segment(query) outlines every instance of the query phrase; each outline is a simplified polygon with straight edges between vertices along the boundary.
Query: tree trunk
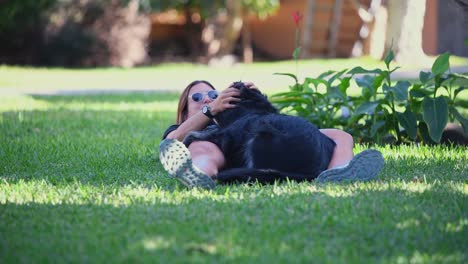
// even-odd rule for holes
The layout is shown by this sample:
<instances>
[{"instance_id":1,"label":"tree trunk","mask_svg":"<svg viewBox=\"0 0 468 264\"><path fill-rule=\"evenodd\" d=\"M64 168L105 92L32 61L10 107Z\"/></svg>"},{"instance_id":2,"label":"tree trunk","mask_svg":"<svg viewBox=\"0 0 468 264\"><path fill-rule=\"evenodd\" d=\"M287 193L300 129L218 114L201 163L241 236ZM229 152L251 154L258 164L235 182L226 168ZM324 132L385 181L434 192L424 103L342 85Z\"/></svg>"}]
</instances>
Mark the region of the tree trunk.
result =
<instances>
[{"instance_id":1,"label":"tree trunk","mask_svg":"<svg viewBox=\"0 0 468 264\"><path fill-rule=\"evenodd\" d=\"M304 26L302 32L302 55L305 59L311 56L312 42L313 24L315 8L315 0L308 0L307 2L307 6L306 11L304 15Z\"/></svg>"},{"instance_id":2,"label":"tree trunk","mask_svg":"<svg viewBox=\"0 0 468 264\"><path fill-rule=\"evenodd\" d=\"M328 48L328 57L332 58L336 57L336 48L338 37L338 33L341 21L342 13L341 11L343 3L343 0L336 0L334 5L333 12L332 22L330 30L330 36Z\"/></svg>"},{"instance_id":3,"label":"tree trunk","mask_svg":"<svg viewBox=\"0 0 468 264\"><path fill-rule=\"evenodd\" d=\"M243 62L246 63L252 63L253 61L253 54L252 41L251 32L248 19L248 14L244 14L244 24L242 28L242 42L243 58Z\"/></svg>"},{"instance_id":4,"label":"tree trunk","mask_svg":"<svg viewBox=\"0 0 468 264\"><path fill-rule=\"evenodd\" d=\"M385 45L385 56L391 48L395 52L395 61L402 63L413 63L422 62L427 58L422 49L422 32L424 24L424 19L426 3L426 0L392 0L388 2L388 18L387 31Z\"/></svg>"},{"instance_id":5,"label":"tree trunk","mask_svg":"<svg viewBox=\"0 0 468 264\"><path fill-rule=\"evenodd\" d=\"M189 46L190 52L190 57L194 62L198 57L202 55L203 51L202 52L201 35L201 22L200 24L201 18L198 13L194 13L188 4L184 9L184 14L186 21L186 28L187 32L186 39L186 44L188 48Z\"/></svg>"},{"instance_id":6,"label":"tree trunk","mask_svg":"<svg viewBox=\"0 0 468 264\"><path fill-rule=\"evenodd\" d=\"M220 9L212 16L206 19L204 28L202 34L202 40L205 47L205 55L207 62L216 57L220 57L231 54L235 47L236 42L239 37L243 25L242 10L242 2L235 0L226 0L226 9Z\"/></svg>"}]
</instances>

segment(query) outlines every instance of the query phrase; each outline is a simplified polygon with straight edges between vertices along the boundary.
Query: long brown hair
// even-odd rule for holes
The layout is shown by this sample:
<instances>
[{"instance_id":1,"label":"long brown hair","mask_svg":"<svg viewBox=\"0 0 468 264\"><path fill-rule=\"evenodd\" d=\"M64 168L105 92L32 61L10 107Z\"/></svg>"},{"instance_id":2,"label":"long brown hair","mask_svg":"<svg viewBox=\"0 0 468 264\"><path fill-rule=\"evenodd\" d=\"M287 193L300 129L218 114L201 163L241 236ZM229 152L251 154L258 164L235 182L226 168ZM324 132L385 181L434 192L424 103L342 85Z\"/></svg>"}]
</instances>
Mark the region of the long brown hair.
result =
<instances>
[{"instance_id":1,"label":"long brown hair","mask_svg":"<svg viewBox=\"0 0 468 264\"><path fill-rule=\"evenodd\" d=\"M180 96L178 105L177 114L177 118L176 123L179 124L183 123L187 118L188 112L188 99L191 88L196 85L202 83L206 84L214 90L216 90L214 86L210 83L208 81L202 80L196 80L192 82L183 90L183 91Z\"/></svg>"}]
</instances>

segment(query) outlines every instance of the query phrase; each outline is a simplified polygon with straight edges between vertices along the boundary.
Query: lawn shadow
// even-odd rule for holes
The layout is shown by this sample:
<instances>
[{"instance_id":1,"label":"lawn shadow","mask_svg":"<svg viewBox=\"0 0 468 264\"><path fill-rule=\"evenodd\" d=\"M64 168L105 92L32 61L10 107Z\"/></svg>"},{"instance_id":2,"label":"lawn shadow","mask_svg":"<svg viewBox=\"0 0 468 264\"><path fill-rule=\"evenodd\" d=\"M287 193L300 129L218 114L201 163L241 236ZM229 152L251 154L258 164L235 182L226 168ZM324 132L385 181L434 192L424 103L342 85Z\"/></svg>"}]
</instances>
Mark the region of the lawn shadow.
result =
<instances>
[{"instance_id":1,"label":"lawn shadow","mask_svg":"<svg viewBox=\"0 0 468 264\"><path fill-rule=\"evenodd\" d=\"M391 187L384 190L354 190L348 195L327 193L326 188L310 192L276 193L271 187L264 191L243 189L239 191L232 189L230 193L220 192L204 197L200 194L188 196L183 199L167 194L160 195L152 193L133 198L131 203L119 204L119 198L134 194L122 193L102 194L102 201L116 201L109 204L71 204L66 202L51 204L29 202L25 204L7 203L1 206L0 245L0 254L5 263L26 262L54 262L58 260L66 262L171 262L249 262L270 263L274 262L355 263L396 262L422 256L434 261L460 262L466 259L467 229L463 222L467 217L466 194L448 189L443 185L421 192L414 192Z\"/></svg>"},{"instance_id":2,"label":"lawn shadow","mask_svg":"<svg viewBox=\"0 0 468 264\"><path fill-rule=\"evenodd\" d=\"M99 110L73 110L58 109L43 111L14 111L2 113L0 125L0 176L12 183L22 180L30 181L39 180L45 180L54 184L65 184L77 181L87 184L96 184L124 185L132 181L147 181L154 178L157 173L157 147L166 128L174 122L174 112L129 110L125 111Z\"/></svg>"},{"instance_id":3,"label":"lawn shadow","mask_svg":"<svg viewBox=\"0 0 468 264\"><path fill-rule=\"evenodd\" d=\"M46 102L57 104L63 104L80 102L81 103L123 103L121 102L130 103L144 103L168 101L174 101L175 109L179 95L179 93L172 91L130 90L81 90L77 91L65 91L52 94L27 94L37 100L48 101Z\"/></svg>"},{"instance_id":4,"label":"lawn shadow","mask_svg":"<svg viewBox=\"0 0 468 264\"><path fill-rule=\"evenodd\" d=\"M22 181L37 181L44 180L55 185L65 185L75 182L92 185L124 186L131 182L149 186L157 185L172 189L179 184L173 179L169 179L158 161L158 145L166 128L174 123L175 112L159 110L150 111L134 110L95 110L91 109L73 110L59 108L51 110L17 111L4 112L1 116L0 129L0 177L11 183ZM466 161L463 156L453 156L442 159L434 159L430 152L425 156L401 156L395 153L386 157L386 164L377 179L385 181L397 180L416 181L422 180L431 182L438 180L465 182L466 178L464 170ZM138 94L131 98L123 95L106 96L100 100L100 96L83 96L83 101L93 102L110 101L115 102L121 99L137 102L144 100L154 100L158 94L154 94L148 99L144 94ZM68 102L76 97L48 97L44 98L53 102ZM172 95L165 95L172 99Z\"/></svg>"}]
</instances>

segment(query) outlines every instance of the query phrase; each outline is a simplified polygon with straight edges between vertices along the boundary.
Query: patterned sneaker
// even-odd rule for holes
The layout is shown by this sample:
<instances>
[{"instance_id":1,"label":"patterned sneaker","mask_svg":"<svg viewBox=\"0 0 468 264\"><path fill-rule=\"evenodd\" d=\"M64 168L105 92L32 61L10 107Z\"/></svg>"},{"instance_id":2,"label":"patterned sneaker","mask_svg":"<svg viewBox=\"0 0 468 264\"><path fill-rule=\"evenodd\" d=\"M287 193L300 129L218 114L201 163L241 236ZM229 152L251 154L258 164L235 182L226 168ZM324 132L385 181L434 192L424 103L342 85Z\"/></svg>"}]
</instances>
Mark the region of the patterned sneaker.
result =
<instances>
[{"instance_id":1,"label":"patterned sneaker","mask_svg":"<svg viewBox=\"0 0 468 264\"><path fill-rule=\"evenodd\" d=\"M323 171L316 179L317 182L331 182L354 181L367 181L372 179L378 175L384 164L384 160L382 155L378 150L369 149L359 153L355 156L353 158L347 166L342 167L338 168L334 168Z\"/></svg>"},{"instance_id":2,"label":"patterned sneaker","mask_svg":"<svg viewBox=\"0 0 468 264\"><path fill-rule=\"evenodd\" d=\"M213 189L216 185L212 178L205 174L193 164L190 153L184 144L179 141L172 139L164 139L159 146L159 159L164 168L169 174L171 176L176 178L188 188L199 187L207 189Z\"/></svg>"}]
</instances>

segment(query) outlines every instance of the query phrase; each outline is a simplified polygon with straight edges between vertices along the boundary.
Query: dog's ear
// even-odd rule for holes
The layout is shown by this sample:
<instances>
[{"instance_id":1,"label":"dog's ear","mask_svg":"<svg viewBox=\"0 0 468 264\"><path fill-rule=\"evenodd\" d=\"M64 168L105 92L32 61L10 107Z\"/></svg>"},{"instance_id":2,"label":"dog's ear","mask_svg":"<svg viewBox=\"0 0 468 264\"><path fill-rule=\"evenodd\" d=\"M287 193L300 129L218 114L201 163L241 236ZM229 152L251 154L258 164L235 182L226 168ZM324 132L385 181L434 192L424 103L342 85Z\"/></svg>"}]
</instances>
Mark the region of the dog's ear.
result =
<instances>
[{"instance_id":1,"label":"dog's ear","mask_svg":"<svg viewBox=\"0 0 468 264\"><path fill-rule=\"evenodd\" d=\"M277 113L278 111L269 101L266 95L262 94L261 91L255 88L250 88L244 87L239 91L241 92L240 97L242 101L238 103L250 109L259 110L268 112L273 113Z\"/></svg>"},{"instance_id":2,"label":"dog's ear","mask_svg":"<svg viewBox=\"0 0 468 264\"><path fill-rule=\"evenodd\" d=\"M241 88L240 91L241 92L240 97L246 99L252 99L263 100L263 98L266 98L266 96L261 93L261 91L256 88L249 88L244 86L244 87ZM261 97L262 99L260 99Z\"/></svg>"},{"instance_id":3,"label":"dog's ear","mask_svg":"<svg viewBox=\"0 0 468 264\"><path fill-rule=\"evenodd\" d=\"M247 88L244 83L240 81L237 81L235 82L230 86L238 89Z\"/></svg>"}]
</instances>

